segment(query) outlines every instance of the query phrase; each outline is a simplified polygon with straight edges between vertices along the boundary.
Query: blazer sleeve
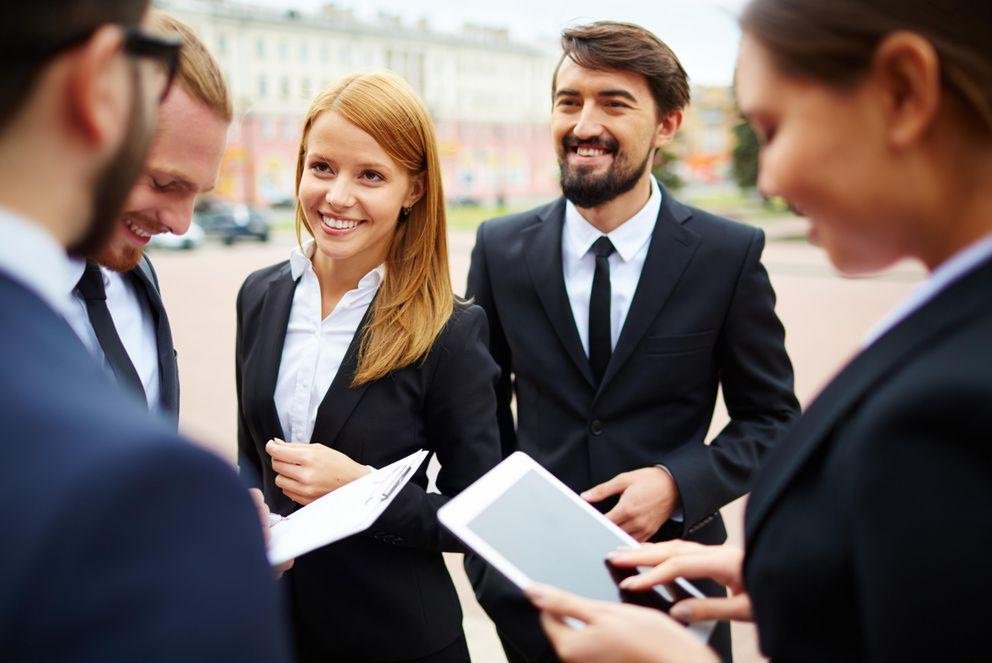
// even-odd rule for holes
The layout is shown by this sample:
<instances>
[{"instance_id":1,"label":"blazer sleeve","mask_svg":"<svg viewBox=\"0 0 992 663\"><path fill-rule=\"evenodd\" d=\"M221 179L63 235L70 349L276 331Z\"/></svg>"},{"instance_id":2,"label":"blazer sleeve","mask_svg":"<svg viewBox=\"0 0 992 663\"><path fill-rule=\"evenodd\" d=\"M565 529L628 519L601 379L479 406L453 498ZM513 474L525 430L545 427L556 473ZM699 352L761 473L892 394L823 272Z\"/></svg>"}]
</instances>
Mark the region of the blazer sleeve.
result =
<instances>
[{"instance_id":1,"label":"blazer sleeve","mask_svg":"<svg viewBox=\"0 0 992 663\"><path fill-rule=\"evenodd\" d=\"M707 445L685 445L666 457L663 464L671 473L679 490L684 517L682 535L689 534L709 521L709 517L727 504L750 490L753 476L766 452L799 414L799 404L794 394L792 366L784 346L784 329L775 312L775 294L760 258L764 245L764 232L755 229L745 255L716 349L723 396L730 418L728 425Z\"/></svg>"},{"instance_id":2,"label":"blazer sleeve","mask_svg":"<svg viewBox=\"0 0 992 663\"><path fill-rule=\"evenodd\" d=\"M256 661L287 661L286 636L272 571L267 562L257 512L230 467L208 453L178 438L136 447L124 455L116 452L103 459L100 481L84 486L85 499L69 502L53 530L58 540L42 549L48 552L37 561L51 587L62 588L57 592L38 592L40 602L49 597L56 603L38 606L39 614L59 615L59 601L80 599L86 601L89 621L79 626L83 633L61 632L58 637L81 643L73 658L80 661L121 660L207 662L221 660ZM76 587L82 596L62 594ZM98 629L101 637L93 637L92 628Z\"/></svg>"},{"instance_id":3,"label":"blazer sleeve","mask_svg":"<svg viewBox=\"0 0 992 663\"><path fill-rule=\"evenodd\" d=\"M414 483L407 484L372 528L372 536L399 545L437 551L463 551L461 544L438 523L437 510L451 498L476 480L499 462L499 445L495 414L494 384L499 370L486 348L486 315L480 307L471 306L455 312L434 349L428 363L434 366L424 395L422 412L428 442L441 466L436 482L440 493L429 493Z\"/></svg>"},{"instance_id":4,"label":"blazer sleeve","mask_svg":"<svg viewBox=\"0 0 992 663\"><path fill-rule=\"evenodd\" d=\"M236 380L237 417L238 468L243 481L249 486L263 490L261 460L248 430L242 401L243 367L245 359L244 340L245 321L244 300L244 294L247 284L247 280L239 291L236 306L235 376Z\"/></svg>"},{"instance_id":5,"label":"blazer sleeve","mask_svg":"<svg viewBox=\"0 0 992 663\"><path fill-rule=\"evenodd\" d=\"M989 406L992 389L988 371L981 375L972 362L976 355L962 352L952 366L930 366L930 372L908 375L901 388L871 400L861 422L854 421L842 442L853 454L843 466L851 480L841 494L849 497L847 521L851 523L857 595L868 657L878 661L939 660L968 661L987 648L988 603L992 582L989 552L992 544L992 454L989 449L992 415Z\"/></svg>"},{"instance_id":6,"label":"blazer sleeve","mask_svg":"<svg viewBox=\"0 0 992 663\"><path fill-rule=\"evenodd\" d=\"M502 458L506 458L517 449L515 425L511 408L512 394L512 355L496 307L489 272L488 258L485 242L486 223L482 223L477 231L476 242L472 252L467 284L466 297L484 310L488 320L489 340L489 350L500 371L495 387L497 410L497 418Z\"/></svg>"}]
</instances>

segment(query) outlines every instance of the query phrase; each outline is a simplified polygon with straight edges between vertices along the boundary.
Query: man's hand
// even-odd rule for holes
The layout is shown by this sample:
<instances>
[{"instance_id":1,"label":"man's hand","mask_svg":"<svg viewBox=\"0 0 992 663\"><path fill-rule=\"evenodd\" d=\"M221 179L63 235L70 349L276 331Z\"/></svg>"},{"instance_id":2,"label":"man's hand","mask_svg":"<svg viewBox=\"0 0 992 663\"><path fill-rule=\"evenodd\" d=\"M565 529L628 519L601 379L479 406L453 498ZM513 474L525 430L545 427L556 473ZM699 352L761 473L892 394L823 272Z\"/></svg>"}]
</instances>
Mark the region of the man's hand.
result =
<instances>
[{"instance_id":1,"label":"man's hand","mask_svg":"<svg viewBox=\"0 0 992 663\"><path fill-rule=\"evenodd\" d=\"M702 643L684 627L657 610L624 604L593 601L545 586L534 586L525 592L541 613L541 623L557 653L564 661L633 663L704 662L708 663L720 660L715 653ZM575 628L566 622L566 618L584 623L585 628Z\"/></svg>"},{"instance_id":2,"label":"man's hand","mask_svg":"<svg viewBox=\"0 0 992 663\"><path fill-rule=\"evenodd\" d=\"M619 474L613 478L582 493L582 498L591 503L595 503L618 493L622 493L617 505L604 515L641 543L653 536L679 505L679 494L677 486L669 473L658 467L649 467Z\"/></svg>"},{"instance_id":3,"label":"man's hand","mask_svg":"<svg viewBox=\"0 0 992 663\"><path fill-rule=\"evenodd\" d=\"M264 500L263 492L256 488L250 488L249 493L256 507L260 519L264 540L267 546L270 539L270 529L269 519L270 511ZM275 567L274 570L276 579L280 578L285 572L292 567L295 560L290 560Z\"/></svg>"},{"instance_id":4,"label":"man's hand","mask_svg":"<svg viewBox=\"0 0 992 663\"><path fill-rule=\"evenodd\" d=\"M274 438L267 443L266 451L272 458L273 470L277 473L275 484L292 500L302 505L308 504L318 498L370 472L369 468L354 461L346 455L321 444L291 444Z\"/></svg>"},{"instance_id":5,"label":"man's hand","mask_svg":"<svg viewBox=\"0 0 992 663\"><path fill-rule=\"evenodd\" d=\"M729 545L716 545L710 546L684 541L670 541L612 553L609 557L610 563L622 567L655 566L649 570L621 581L621 587L634 591L642 591L659 584L672 582L677 576L692 579L709 578L729 588L732 596L724 598L686 599L674 605L669 614L674 618L686 623L711 620L753 621L752 607L742 579L743 549Z\"/></svg>"}]
</instances>

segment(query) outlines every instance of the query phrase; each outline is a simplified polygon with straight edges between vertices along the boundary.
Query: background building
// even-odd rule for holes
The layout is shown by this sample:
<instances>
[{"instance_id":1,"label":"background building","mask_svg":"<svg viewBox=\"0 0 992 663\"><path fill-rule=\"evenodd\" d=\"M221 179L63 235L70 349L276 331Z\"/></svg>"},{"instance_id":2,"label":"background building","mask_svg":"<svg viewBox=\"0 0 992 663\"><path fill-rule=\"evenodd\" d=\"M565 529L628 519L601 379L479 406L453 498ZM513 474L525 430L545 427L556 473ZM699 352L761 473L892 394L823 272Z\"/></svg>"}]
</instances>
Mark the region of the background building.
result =
<instances>
[{"instance_id":1,"label":"background building","mask_svg":"<svg viewBox=\"0 0 992 663\"><path fill-rule=\"evenodd\" d=\"M680 156L679 174L687 183L700 184L717 184L729 182L732 154L735 143L733 128L740 120L740 115L735 103L732 88L719 86L695 86L692 91L692 102L686 110L682 127L672 150Z\"/></svg>"},{"instance_id":2,"label":"background building","mask_svg":"<svg viewBox=\"0 0 992 663\"><path fill-rule=\"evenodd\" d=\"M224 198L258 204L276 204L292 201L296 158L302 118L315 94L340 77L351 72L389 69L405 77L423 98L435 121L440 146L445 189L449 201L490 204L508 200L520 201L546 199L558 194L557 167L549 135L550 81L557 59L555 43L542 47L515 43L506 30L468 24L457 35L434 32L426 21L408 25L395 16L380 13L377 21L361 21L350 11L328 4L315 15L221 0L157 0L154 5L191 24L216 56L231 87L236 113L216 192Z\"/></svg>"}]
</instances>

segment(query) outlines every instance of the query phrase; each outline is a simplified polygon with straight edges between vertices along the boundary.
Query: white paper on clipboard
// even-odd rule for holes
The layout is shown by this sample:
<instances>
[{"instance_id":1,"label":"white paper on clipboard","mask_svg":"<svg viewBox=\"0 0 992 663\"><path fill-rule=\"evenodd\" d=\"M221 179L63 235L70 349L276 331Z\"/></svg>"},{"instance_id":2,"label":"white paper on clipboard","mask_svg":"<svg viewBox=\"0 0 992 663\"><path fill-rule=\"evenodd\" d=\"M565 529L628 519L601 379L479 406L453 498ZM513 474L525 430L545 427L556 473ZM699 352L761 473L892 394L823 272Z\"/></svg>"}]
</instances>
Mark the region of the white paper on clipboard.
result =
<instances>
[{"instance_id":1,"label":"white paper on clipboard","mask_svg":"<svg viewBox=\"0 0 992 663\"><path fill-rule=\"evenodd\" d=\"M375 471L321 497L284 518L273 516L267 553L270 564L275 566L323 546L363 531L374 523L417 470L428 455L428 450L419 450L411 455Z\"/></svg>"}]
</instances>

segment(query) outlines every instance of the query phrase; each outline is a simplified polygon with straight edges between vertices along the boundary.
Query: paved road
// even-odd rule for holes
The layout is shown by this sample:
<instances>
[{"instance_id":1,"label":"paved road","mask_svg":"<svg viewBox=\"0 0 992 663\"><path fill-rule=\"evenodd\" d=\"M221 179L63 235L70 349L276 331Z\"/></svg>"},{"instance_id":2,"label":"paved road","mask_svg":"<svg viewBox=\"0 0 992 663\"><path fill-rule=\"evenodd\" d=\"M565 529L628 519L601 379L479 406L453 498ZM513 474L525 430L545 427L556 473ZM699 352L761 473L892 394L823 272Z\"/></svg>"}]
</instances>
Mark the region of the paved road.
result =
<instances>
[{"instance_id":1,"label":"paved road","mask_svg":"<svg viewBox=\"0 0 992 663\"><path fill-rule=\"evenodd\" d=\"M244 277L253 270L285 259L296 238L290 234L279 234L269 244L247 244L225 247L210 244L191 252L157 252L153 256L172 323L179 357L182 392L182 429L234 462L236 429L233 354L235 326L235 296ZM914 265L902 264L880 277L853 280L836 277L821 252L799 241L770 242L763 257L778 296L777 310L787 329L787 347L795 365L798 394L804 405L857 349L863 334L923 277L923 271ZM465 626L475 663L504 662L493 627L475 602L455 554L448 559L465 607ZM457 231L450 236L451 268L456 291L463 290L474 234ZM741 663L760 661L751 627L735 628L735 658ZM732 541L741 541L743 499L723 509ZM715 416L712 430L717 430L728 421L722 408Z\"/></svg>"}]
</instances>

